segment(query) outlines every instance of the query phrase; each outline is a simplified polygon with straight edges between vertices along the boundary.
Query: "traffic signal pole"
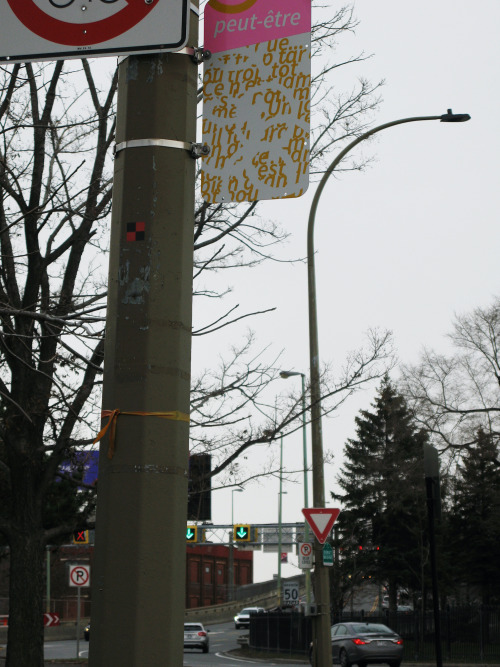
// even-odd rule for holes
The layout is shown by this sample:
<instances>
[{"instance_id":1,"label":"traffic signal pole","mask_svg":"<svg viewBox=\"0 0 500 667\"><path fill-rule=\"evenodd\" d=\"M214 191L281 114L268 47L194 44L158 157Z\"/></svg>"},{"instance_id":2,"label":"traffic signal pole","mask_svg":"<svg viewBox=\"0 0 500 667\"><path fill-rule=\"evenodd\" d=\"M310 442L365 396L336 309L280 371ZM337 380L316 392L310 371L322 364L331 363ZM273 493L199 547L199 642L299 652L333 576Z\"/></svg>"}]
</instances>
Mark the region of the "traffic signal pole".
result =
<instances>
[{"instance_id":1,"label":"traffic signal pole","mask_svg":"<svg viewBox=\"0 0 500 667\"><path fill-rule=\"evenodd\" d=\"M119 64L119 82L108 299L103 396L103 427L110 424L100 443L95 556L92 571L92 593L90 667L136 667L181 666L183 661L183 626L185 599L185 577L192 293L195 162L188 147L196 138L196 113L197 67L187 53L159 53L128 57ZM189 46L197 46L198 16L192 10Z\"/></svg>"}]
</instances>

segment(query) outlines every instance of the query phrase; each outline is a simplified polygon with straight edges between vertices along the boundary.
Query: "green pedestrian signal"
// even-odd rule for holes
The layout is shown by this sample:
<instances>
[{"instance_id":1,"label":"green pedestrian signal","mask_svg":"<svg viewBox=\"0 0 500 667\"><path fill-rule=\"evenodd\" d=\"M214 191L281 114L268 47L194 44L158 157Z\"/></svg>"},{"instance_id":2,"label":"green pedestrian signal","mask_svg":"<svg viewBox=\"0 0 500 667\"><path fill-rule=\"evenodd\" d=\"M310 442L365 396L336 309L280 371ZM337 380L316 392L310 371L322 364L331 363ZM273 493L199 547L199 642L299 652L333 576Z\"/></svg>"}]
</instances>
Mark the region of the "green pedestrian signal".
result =
<instances>
[{"instance_id":1,"label":"green pedestrian signal","mask_svg":"<svg viewBox=\"0 0 500 667\"><path fill-rule=\"evenodd\" d=\"M249 542L251 535L250 525L243 525L239 524L233 526L233 540L237 542L244 542L242 541Z\"/></svg>"},{"instance_id":2,"label":"green pedestrian signal","mask_svg":"<svg viewBox=\"0 0 500 667\"><path fill-rule=\"evenodd\" d=\"M189 542L197 542L197 533L198 527L196 526L187 526L186 533L186 541Z\"/></svg>"}]
</instances>

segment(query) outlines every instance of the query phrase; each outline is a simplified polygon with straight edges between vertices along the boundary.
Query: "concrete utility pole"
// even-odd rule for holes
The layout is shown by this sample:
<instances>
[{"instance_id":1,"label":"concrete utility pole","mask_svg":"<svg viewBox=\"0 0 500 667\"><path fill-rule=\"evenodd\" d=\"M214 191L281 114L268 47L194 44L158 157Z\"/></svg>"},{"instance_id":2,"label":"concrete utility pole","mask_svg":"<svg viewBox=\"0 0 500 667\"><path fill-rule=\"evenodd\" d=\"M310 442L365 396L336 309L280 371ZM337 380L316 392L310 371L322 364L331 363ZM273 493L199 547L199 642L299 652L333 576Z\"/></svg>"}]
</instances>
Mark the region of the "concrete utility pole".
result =
<instances>
[{"instance_id":1,"label":"concrete utility pole","mask_svg":"<svg viewBox=\"0 0 500 667\"><path fill-rule=\"evenodd\" d=\"M195 162L188 149L196 136L196 97L198 68L187 54L165 53L127 57L120 65L109 284L103 400L103 411L122 410L115 423L114 453L110 427L101 441L96 529L96 550L92 573L92 620L89 664L93 667L135 667L182 666L183 656L183 623L185 600L185 539L187 508L188 457ZM189 46L197 46L198 16L192 13Z\"/></svg>"}]
</instances>

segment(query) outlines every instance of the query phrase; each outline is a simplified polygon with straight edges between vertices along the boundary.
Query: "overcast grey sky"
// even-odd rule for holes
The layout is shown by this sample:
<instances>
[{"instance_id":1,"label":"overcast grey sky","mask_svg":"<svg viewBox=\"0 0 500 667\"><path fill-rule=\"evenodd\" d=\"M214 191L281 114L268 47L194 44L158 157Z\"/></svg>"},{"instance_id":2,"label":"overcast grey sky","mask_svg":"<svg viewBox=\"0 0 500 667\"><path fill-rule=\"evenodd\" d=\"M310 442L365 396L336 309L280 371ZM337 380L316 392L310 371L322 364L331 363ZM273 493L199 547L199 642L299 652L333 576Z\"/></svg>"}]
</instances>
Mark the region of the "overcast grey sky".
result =
<instances>
[{"instance_id":1,"label":"overcast grey sky","mask_svg":"<svg viewBox=\"0 0 500 667\"><path fill-rule=\"evenodd\" d=\"M499 270L500 227L498 223L500 134L497 125L500 96L498 77L500 69L500 1L480 0L472 6L468 0L424 0L416 4L394 0L355 0L355 14L360 22L355 34L340 39L338 57L363 51L374 56L368 61L334 73L333 84L350 88L359 76L387 81L382 91L383 101L374 118L374 125L405 117L446 113L447 108L472 114L472 121L462 124L416 123L389 129L364 146L363 154L377 158L365 173L349 173L330 179L319 206L316 221L318 303L321 359L335 367L341 365L347 351L359 345L366 330L376 326L393 330L400 360L415 363L423 345L445 351L453 316L490 303L492 296L499 293ZM233 284L248 307L262 308L277 305L278 311L252 324L262 346L272 341L276 350L286 348L282 366L308 373L307 289L306 266L277 264L254 270L250 278ZM339 468L343 443L354 434L354 416L374 399L375 385L324 423L324 445L335 452L335 462L325 469L327 495ZM235 520L254 523L278 520L278 480L272 480L260 486L249 486L242 494L234 494ZM293 256L305 255L307 217L315 184L301 200L266 203L266 214L284 224L293 235L286 252ZM301 521L302 485L286 484L283 500L283 521ZM230 522L231 492L221 491L213 494L214 522ZM270 578L277 568L275 555L255 555L255 580ZM301 459L301 437L299 433L285 440L286 456ZM194 365L202 363L204 351L200 346L194 355ZM292 565L285 565L283 577L299 571Z\"/></svg>"}]
</instances>

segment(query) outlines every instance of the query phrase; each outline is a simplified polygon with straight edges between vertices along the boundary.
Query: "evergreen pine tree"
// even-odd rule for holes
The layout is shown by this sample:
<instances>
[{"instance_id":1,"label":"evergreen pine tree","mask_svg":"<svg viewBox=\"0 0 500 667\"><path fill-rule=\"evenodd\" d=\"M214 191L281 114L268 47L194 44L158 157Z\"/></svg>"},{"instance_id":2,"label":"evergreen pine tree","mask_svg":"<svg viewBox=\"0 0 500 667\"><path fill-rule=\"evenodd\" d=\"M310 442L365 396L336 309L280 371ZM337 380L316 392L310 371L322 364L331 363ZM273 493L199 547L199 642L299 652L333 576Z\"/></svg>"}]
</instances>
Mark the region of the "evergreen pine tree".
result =
<instances>
[{"instance_id":1,"label":"evergreen pine tree","mask_svg":"<svg viewBox=\"0 0 500 667\"><path fill-rule=\"evenodd\" d=\"M453 556L454 567L456 571L456 580L467 585L469 599L479 598L486 605L500 600L500 470L495 461L498 457L498 448L490 434L486 433L480 428L477 433L477 443L463 453L462 463L458 467L453 496L448 547Z\"/></svg>"},{"instance_id":2,"label":"evergreen pine tree","mask_svg":"<svg viewBox=\"0 0 500 667\"><path fill-rule=\"evenodd\" d=\"M342 510L338 522L342 538L342 546L345 562L355 553L353 566L366 577L370 575L381 584L389 584L390 606L395 607L398 587L414 590L422 589L423 565L427 558L425 489L423 473L423 444L428 441L426 434L415 426L403 397L397 394L388 377L384 377L371 411L362 410L356 420L356 439L349 439L345 447L345 462L337 481L343 493L331 495L342 502Z\"/></svg>"}]
</instances>

